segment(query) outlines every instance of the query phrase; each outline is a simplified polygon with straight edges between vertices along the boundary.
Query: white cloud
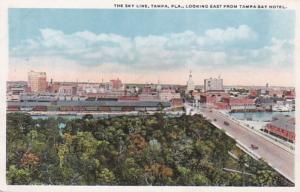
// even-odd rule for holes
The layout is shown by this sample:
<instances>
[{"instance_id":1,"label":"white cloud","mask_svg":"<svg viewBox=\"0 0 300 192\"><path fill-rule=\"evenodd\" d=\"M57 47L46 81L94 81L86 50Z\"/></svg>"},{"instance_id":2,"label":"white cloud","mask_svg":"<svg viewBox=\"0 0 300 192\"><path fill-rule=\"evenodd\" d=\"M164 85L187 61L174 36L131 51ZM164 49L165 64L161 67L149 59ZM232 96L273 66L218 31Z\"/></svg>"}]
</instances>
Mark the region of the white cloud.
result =
<instances>
[{"instance_id":1,"label":"white cloud","mask_svg":"<svg viewBox=\"0 0 300 192\"><path fill-rule=\"evenodd\" d=\"M78 32L74 34L79 37L88 41L93 42L97 40L97 35L91 32L87 31L81 31L83 32Z\"/></svg>"},{"instance_id":2,"label":"white cloud","mask_svg":"<svg viewBox=\"0 0 300 192\"><path fill-rule=\"evenodd\" d=\"M25 40L18 46L11 49L11 58L37 58L41 57L48 58L61 58L67 61L71 61L84 68L88 68L94 66L101 66L103 71L108 70L106 66L118 66L118 69L125 71L138 70L143 71L172 70L198 67L207 69L224 68L238 66L261 67L273 65L280 66L278 65L292 66L293 48L292 41L273 39L271 43L262 47L254 49L248 45L253 45L259 36L253 29L246 25L235 27L208 29L202 36L192 31L187 31L180 33L175 33L158 35L140 36L131 38L115 34L98 34L88 31L83 31L67 34L58 30L46 28L40 30L41 34L38 38ZM51 65L51 60L47 63Z\"/></svg>"},{"instance_id":3,"label":"white cloud","mask_svg":"<svg viewBox=\"0 0 300 192\"><path fill-rule=\"evenodd\" d=\"M225 29L220 29L220 28L208 30L205 33L207 43L211 42L213 44L220 43L233 42L235 41L252 40L258 37L257 36L257 35L249 26L245 25L241 25L237 28L229 27Z\"/></svg>"}]
</instances>

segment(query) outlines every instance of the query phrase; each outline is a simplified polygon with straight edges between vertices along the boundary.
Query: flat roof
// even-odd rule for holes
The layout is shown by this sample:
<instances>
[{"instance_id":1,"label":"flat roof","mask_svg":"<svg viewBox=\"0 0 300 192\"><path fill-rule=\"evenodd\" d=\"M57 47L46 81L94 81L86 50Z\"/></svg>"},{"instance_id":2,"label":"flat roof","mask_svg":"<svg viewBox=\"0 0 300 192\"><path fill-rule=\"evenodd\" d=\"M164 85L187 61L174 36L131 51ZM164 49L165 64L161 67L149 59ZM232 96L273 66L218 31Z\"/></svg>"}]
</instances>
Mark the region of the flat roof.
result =
<instances>
[{"instance_id":1,"label":"flat roof","mask_svg":"<svg viewBox=\"0 0 300 192\"><path fill-rule=\"evenodd\" d=\"M290 132L295 132L295 124L293 123L294 121L293 122L293 117L281 116L276 116L279 118L277 118L270 123L273 126L286 130Z\"/></svg>"},{"instance_id":2,"label":"flat roof","mask_svg":"<svg viewBox=\"0 0 300 192\"><path fill-rule=\"evenodd\" d=\"M103 101L67 101L47 102L28 102L8 101L7 104L9 106L26 106L30 107L37 106L102 106L121 107L158 107L161 105L164 107L170 107L170 102L150 101L105 101L101 100Z\"/></svg>"}]
</instances>

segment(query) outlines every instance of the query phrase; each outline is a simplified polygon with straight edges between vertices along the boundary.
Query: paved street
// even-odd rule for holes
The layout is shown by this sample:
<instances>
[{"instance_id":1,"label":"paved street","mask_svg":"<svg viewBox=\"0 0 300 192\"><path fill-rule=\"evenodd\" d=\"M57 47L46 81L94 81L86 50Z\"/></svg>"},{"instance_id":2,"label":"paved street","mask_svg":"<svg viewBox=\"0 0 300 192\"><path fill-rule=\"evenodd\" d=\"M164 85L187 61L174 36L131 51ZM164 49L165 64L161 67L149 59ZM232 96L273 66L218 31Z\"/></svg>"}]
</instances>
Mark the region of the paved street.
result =
<instances>
[{"instance_id":1,"label":"paved street","mask_svg":"<svg viewBox=\"0 0 300 192\"><path fill-rule=\"evenodd\" d=\"M290 180L294 182L295 178L294 169L294 155L260 136L254 133L246 128L231 120L219 112L214 110L206 109L202 111L207 118L210 119L220 127L221 127L228 133L245 146L248 146L252 150L250 147L252 143L259 147L257 150L253 150L253 152L263 158L267 162L275 169L276 169L286 177ZM227 121L230 125L225 125L223 121Z\"/></svg>"}]
</instances>

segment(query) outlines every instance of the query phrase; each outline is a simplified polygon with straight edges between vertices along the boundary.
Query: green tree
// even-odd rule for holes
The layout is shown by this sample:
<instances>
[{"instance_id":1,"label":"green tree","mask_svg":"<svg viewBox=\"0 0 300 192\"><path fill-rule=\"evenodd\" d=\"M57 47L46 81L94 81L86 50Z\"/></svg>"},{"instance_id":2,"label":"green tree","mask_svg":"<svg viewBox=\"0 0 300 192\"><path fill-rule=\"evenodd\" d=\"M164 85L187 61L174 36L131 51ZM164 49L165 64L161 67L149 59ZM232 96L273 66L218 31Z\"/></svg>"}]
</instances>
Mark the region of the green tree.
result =
<instances>
[{"instance_id":1,"label":"green tree","mask_svg":"<svg viewBox=\"0 0 300 192\"><path fill-rule=\"evenodd\" d=\"M14 165L10 165L12 166L9 166L7 174L7 183L11 185L18 184L18 185L22 184L25 185L30 184L31 179L30 175L31 176L29 168L18 168Z\"/></svg>"},{"instance_id":2,"label":"green tree","mask_svg":"<svg viewBox=\"0 0 300 192\"><path fill-rule=\"evenodd\" d=\"M97 174L97 182L102 185L112 185L116 183L116 179L114 173L108 169L107 168L103 168L105 169L101 170L99 174Z\"/></svg>"},{"instance_id":3,"label":"green tree","mask_svg":"<svg viewBox=\"0 0 300 192\"><path fill-rule=\"evenodd\" d=\"M140 116L127 116L111 117L103 119L94 118L84 119L68 119L60 118L32 119L29 114L15 113L7 113L7 184L40 184L63 185L174 185L221 186L225 185L238 186L293 186L293 184L276 172L265 162L261 160L257 161L244 153L235 146L235 141L227 136L224 132L216 128L200 115L173 117L168 116L163 113L158 113L153 115L147 114ZM233 173L224 170L225 167L241 171ZM233 153L239 158L233 158L228 155L228 151ZM60 124L67 125L60 128Z\"/></svg>"},{"instance_id":4,"label":"green tree","mask_svg":"<svg viewBox=\"0 0 300 192\"><path fill-rule=\"evenodd\" d=\"M276 185L276 181L275 176L276 178L276 173L274 171L268 170L260 170L262 171L258 171L256 179L257 179L257 183L262 186L269 186Z\"/></svg>"}]
</instances>

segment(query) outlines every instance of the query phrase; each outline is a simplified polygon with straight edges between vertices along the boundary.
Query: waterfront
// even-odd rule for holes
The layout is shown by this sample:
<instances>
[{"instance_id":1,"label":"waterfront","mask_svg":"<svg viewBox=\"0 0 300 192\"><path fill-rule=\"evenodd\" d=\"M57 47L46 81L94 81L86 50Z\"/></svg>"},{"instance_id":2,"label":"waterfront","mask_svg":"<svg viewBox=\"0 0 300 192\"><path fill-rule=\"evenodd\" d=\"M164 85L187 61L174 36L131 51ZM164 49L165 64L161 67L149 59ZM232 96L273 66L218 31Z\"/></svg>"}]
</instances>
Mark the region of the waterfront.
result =
<instances>
[{"instance_id":1,"label":"waterfront","mask_svg":"<svg viewBox=\"0 0 300 192\"><path fill-rule=\"evenodd\" d=\"M252 129L245 124L245 122L239 121L234 120L236 119L231 118L223 112L216 110L204 109L203 112L204 116L209 120L211 120L214 125L224 130L231 137L235 139L245 147L244 151L250 152L254 154L259 158L263 158L267 163L280 172L292 181L294 181L294 154L281 145L280 143L278 144L275 140L273 141L260 134L260 133L254 130L257 128ZM253 150L248 147L252 145L250 144L254 144L260 148L257 150ZM226 120L230 125L223 125ZM261 123L267 123L265 122L258 122Z\"/></svg>"},{"instance_id":2,"label":"waterfront","mask_svg":"<svg viewBox=\"0 0 300 192\"><path fill-rule=\"evenodd\" d=\"M294 42L293 23L295 15L291 10L274 14L264 11L260 14L249 11L224 10L220 12L201 10L149 10L145 11L104 9L97 7L93 9L40 9L8 9L9 26L8 74L2 76L6 82L6 118L4 132L3 174L8 190L19 186L34 185L35 189L54 186L79 187L85 185L91 187L129 186L210 187L258 187L295 186L295 117L282 116L275 120L274 113L256 113L260 111L281 111L296 110L295 74L291 72L294 66L293 53ZM115 8L130 8L115 3ZM281 24L283 30L278 29L276 22ZM230 114L228 112L257 112ZM241 120L233 115L240 115Z\"/></svg>"}]
</instances>

